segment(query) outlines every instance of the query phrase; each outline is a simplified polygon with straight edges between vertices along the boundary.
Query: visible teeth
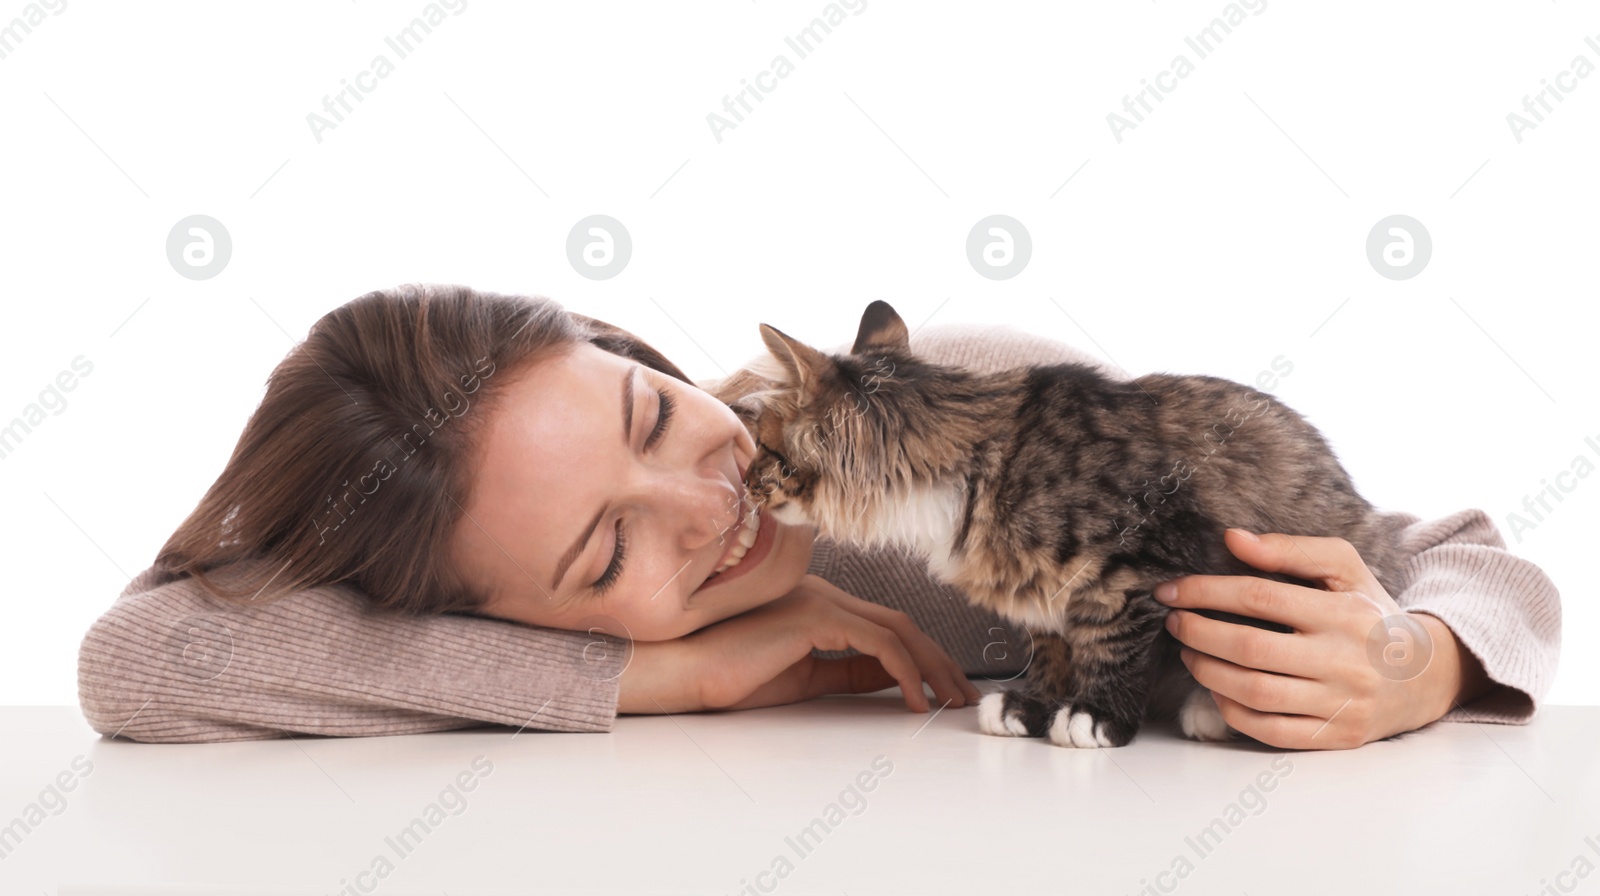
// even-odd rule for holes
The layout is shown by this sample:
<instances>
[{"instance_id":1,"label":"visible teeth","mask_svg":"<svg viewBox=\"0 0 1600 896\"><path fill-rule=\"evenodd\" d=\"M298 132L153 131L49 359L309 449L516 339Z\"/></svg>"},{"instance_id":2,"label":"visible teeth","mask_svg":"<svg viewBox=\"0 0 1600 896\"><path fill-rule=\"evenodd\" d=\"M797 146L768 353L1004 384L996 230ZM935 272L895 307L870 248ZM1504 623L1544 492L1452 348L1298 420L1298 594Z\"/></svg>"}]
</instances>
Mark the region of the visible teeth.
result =
<instances>
[{"instance_id":1,"label":"visible teeth","mask_svg":"<svg viewBox=\"0 0 1600 896\"><path fill-rule=\"evenodd\" d=\"M738 564L746 554L757 538L760 519L759 508L752 507L746 514L743 525L727 561L711 574L716 575Z\"/></svg>"}]
</instances>

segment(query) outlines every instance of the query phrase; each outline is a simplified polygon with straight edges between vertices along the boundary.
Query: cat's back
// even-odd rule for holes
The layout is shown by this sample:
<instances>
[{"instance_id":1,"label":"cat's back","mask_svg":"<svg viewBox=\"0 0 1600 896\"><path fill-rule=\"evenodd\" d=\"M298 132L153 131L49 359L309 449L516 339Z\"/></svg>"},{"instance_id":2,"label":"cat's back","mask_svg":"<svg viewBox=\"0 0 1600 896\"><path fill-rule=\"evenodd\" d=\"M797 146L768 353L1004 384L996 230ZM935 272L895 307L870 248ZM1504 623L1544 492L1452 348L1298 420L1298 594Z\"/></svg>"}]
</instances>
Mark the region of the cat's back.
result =
<instances>
[{"instance_id":1,"label":"cat's back","mask_svg":"<svg viewBox=\"0 0 1600 896\"><path fill-rule=\"evenodd\" d=\"M1300 413L1271 394L1249 385L1221 377L1199 374L1152 373L1128 381L1144 399L1161 435L1180 442L1198 439L1208 444L1230 438L1248 426L1252 431L1250 441L1277 447L1285 455L1325 454L1331 451L1322 434Z\"/></svg>"},{"instance_id":2,"label":"cat's back","mask_svg":"<svg viewBox=\"0 0 1600 896\"><path fill-rule=\"evenodd\" d=\"M1047 431L1062 427L1075 434L1113 442L1131 449L1156 449L1163 455L1209 453L1231 440L1236 444L1235 460L1247 465L1326 465L1333 451L1323 436L1304 416L1267 392L1221 377L1199 374L1150 373L1133 379L1115 379L1093 366L1074 361L1018 368L1011 381L1018 394L1019 430L1026 433L1033 424Z\"/></svg>"},{"instance_id":3,"label":"cat's back","mask_svg":"<svg viewBox=\"0 0 1600 896\"><path fill-rule=\"evenodd\" d=\"M1124 380L1111 377L1094 365L1073 361L1017 367L1000 375L998 381L1020 392L1021 407L1049 408L1056 412L1066 409L1080 409L1086 412L1132 413L1138 411L1138 405L1150 403L1135 380Z\"/></svg>"}]
</instances>

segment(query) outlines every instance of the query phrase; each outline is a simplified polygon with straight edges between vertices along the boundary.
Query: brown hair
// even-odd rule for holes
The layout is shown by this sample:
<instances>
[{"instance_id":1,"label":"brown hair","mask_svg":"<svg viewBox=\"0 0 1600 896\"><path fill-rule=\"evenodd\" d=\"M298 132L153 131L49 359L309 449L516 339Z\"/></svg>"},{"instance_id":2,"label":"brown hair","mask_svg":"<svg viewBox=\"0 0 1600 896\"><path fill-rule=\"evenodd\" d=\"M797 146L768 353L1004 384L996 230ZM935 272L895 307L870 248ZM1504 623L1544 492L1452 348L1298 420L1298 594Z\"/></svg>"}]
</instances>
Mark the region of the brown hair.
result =
<instances>
[{"instance_id":1,"label":"brown hair","mask_svg":"<svg viewBox=\"0 0 1600 896\"><path fill-rule=\"evenodd\" d=\"M625 330L574 312L545 297L504 295L456 285L411 284L366 294L324 315L275 368L223 471L159 552L154 565L169 578L190 575L215 596L232 602L261 603L307 587L348 582L378 606L416 615L478 610L487 599L450 567L449 538L470 499L478 436L494 398L517 371L539 360L558 356L584 341L691 384L691 380L661 354ZM205 575L226 568L232 589Z\"/></svg>"}]
</instances>

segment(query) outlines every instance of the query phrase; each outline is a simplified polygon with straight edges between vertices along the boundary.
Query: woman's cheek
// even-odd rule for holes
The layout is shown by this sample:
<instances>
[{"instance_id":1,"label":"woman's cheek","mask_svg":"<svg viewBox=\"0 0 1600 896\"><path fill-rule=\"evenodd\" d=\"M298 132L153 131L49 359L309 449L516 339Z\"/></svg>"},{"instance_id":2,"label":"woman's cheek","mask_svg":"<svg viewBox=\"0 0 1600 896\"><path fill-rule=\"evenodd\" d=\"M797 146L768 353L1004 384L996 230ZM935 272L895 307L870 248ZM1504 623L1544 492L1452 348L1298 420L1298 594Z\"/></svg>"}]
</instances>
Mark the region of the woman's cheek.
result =
<instances>
[{"instance_id":1,"label":"woman's cheek","mask_svg":"<svg viewBox=\"0 0 1600 896\"><path fill-rule=\"evenodd\" d=\"M653 604L647 603L649 610L627 623L633 631L633 639L649 641L671 640L682 636L692 630L689 624L688 615L681 610L659 602Z\"/></svg>"}]
</instances>

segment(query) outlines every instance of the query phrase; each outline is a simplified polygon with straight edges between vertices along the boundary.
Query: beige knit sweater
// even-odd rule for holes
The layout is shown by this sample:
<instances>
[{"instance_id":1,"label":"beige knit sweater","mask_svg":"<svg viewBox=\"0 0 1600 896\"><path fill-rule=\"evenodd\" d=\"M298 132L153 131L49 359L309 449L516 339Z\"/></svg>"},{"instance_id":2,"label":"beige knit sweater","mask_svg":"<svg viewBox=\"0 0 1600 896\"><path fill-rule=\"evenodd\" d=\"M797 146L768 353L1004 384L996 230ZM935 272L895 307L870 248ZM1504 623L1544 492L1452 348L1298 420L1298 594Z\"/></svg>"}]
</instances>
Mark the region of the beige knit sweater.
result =
<instances>
[{"instance_id":1,"label":"beige knit sweater","mask_svg":"<svg viewBox=\"0 0 1600 896\"><path fill-rule=\"evenodd\" d=\"M529 729L583 732L609 732L616 716L617 680L627 653L617 639L468 615L409 618L374 609L347 585L309 589L244 611L215 603L188 579L163 581L152 568L138 575L82 639L79 658L79 698L85 717L97 732L151 742L205 742L274 738L289 733L349 736L405 734L498 724ZM1475 508L1427 522L1407 513L1405 587L1395 598L1405 610L1423 610L1443 620L1482 663L1495 688L1445 719L1525 724L1550 686L1558 658L1561 614L1557 589L1540 568L1510 554L1490 517ZM852 594L905 611L973 677L1010 678L1027 658L1027 635L1004 619L970 605L960 592L931 578L921 563L894 549L859 550L818 537L809 570ZM912 337L912 350L933 360L989 371L1022 364L1072 360L1095 364L1116 378L1128 375L1069 346L1004 325L948 324L921 327Z\"/></svg>"}]
</instances>

